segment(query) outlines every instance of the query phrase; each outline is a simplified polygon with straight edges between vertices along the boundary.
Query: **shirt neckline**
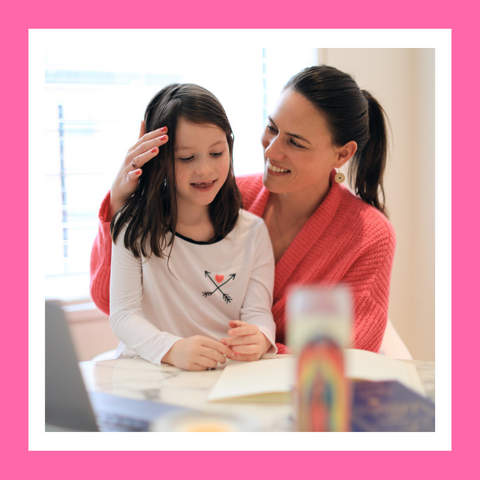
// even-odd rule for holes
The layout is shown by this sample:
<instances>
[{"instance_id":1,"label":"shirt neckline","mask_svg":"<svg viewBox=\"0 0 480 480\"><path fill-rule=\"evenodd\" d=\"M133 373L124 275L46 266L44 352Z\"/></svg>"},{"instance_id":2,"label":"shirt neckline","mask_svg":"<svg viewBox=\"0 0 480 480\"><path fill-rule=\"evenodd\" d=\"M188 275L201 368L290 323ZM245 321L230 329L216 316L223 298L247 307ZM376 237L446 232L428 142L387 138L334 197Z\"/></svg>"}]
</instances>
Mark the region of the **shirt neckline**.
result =
<instances>
[{"instance_id":1,"label":"shirt neckline","mask_svg":"<svg viewBox=\"0 0 480 480\"><path fill-rule=\"evenodd\" d=\"M212 245L217 243L223 240L224 238L225 237L221 237L216 240L213 242L208 242L196 241L190 238L186 237L182 235L177 232L175 232L175 236L178 237L183 240L193 244L200 245Z\"/></svg>"}]
</instances>

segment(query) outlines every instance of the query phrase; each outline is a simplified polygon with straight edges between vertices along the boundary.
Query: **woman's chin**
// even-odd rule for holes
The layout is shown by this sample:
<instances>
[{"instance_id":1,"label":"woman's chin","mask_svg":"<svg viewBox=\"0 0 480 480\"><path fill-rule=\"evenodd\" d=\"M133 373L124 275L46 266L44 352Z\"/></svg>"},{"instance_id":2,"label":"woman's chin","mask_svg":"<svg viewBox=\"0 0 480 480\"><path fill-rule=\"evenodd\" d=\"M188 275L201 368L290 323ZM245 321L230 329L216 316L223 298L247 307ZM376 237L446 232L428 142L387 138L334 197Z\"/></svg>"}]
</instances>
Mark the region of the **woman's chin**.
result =
<instances>
[{"instance_id":1,"label":"woman's chin","mask_svg":"<svg viewBox=\"0 0 480 480\"><path fill-rule=\"evenodd\" d=\"M268 170L265 170L263 174L263 184L266 189L272 193L284 193L285 188L280 184L284 183L284 182L282 178L276 177L270 174L269 174Z\"/></svg>"}]
</instances>

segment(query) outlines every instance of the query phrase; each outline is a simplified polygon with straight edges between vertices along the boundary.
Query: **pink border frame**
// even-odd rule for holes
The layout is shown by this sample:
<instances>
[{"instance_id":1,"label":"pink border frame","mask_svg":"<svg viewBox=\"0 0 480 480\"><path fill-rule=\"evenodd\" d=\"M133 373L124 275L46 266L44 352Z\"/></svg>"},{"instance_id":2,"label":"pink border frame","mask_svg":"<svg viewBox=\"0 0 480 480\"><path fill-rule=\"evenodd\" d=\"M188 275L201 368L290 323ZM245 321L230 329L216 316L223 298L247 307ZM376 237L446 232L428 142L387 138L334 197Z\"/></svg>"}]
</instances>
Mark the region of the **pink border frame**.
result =
<instances>
[{"instance_id":1,"label":"pink border frame","mask_svg":"<svg viewBox=\"0 0 480 480\"><path fill-rule=\"evenodd\" d=\"M13 366L3 369L3 384L6 388L2 401L4 430L3 469L7 478L30 478L48 470L51 478L98 478L154 475L182 477L224 476L228 478L280 476L293 478L303 473L334 474L337 479L388 471L389 478L417 477L437 474L441 478L462 471L476 470L475 426L473 420L477 415L475 386L466 370L474 367L474 342L478 337L478 310L473 309L473 299L478 297L479 239L478 213L470 214L470 209L479 202L475 189L465 188L460 173L470 179L478 178L480 170L475 144L479 105L478 88L479 68L473 48L479 42L474 1L458 0L454 9L443 10L438 3L406 0L390 14L382 1L369 1L349 8L344 0L336 7L322 2L315 7L303 8L298 2L286 4L246 1L233 5L234 11L225 11L226 2L181 2L179 15L172 4L161 2L144 2L127 10L118 2L106 5L86 0L71 12L65 9L68 3L48 0L40 3L27 2L9 3L3 9L1 50L4 70L2 76L2 174L3 235L1 241L3 279L2 285L4 332L3 355ZM452 28L453 76L453 153L456 162L452 163L453 217L452 314L462 327L453 326L453 431L452 452L102 452L28 452L28 341L28 153L27 149L28 113L28 28L115 28ZM16 206L10 209L11 199L16 199ZM15 226L9 232L7 225Z\"/></svg>"}]
</instances>

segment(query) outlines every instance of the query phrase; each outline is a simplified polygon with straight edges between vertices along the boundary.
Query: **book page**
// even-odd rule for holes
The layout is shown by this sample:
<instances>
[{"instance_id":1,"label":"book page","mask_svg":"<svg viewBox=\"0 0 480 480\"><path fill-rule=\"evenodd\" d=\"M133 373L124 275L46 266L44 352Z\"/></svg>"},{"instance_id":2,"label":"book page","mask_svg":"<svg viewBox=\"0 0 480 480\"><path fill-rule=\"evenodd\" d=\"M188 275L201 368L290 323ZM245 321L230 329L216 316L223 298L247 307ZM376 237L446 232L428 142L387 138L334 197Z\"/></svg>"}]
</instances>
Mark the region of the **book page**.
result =
<instances>
[{"instance_id":1,"label":"book page","mask_svg":"<svg viewBox=\"0 0 480 480\"><path fill-rule=\"evenodd\" d=\"M296 362L295 356L289 355L277 355L272 358L263 358L255 362L231 362L225 368L209 394L207 401L250 401L287 402L292 400L292 395ZM414 365L410 364L368 351L353 349L345 349L346 373L347 378L360 380L379 381L395 380L425 397L425 392L416 369Z\"/></svg>"},{"instance_id":2,"label":"book page","mask_svg":"<svg viewBox=\"0 0 480 480\"><path fill-rule=\"evenodd\" d=\"M426 396L425 391L422 385L415 366L411 364L407 363L368 351L355 349L345 349L346 361L346 374L347 378L353 379L375 381L383 381L394 380L398 381L421 395Z\"/></svg>"},{"instance_id":3,"label":"book page","mask_svg":"<svg viewBox=\"0 0 480 480\"><path fill-rule=\"evenodd\" d=\"M233 362L228 364L225 368L209 394L207 401L217 401L230 399L245 400L249 397L256 397L254 401L262 401L261 395L264 401L275 401L278 395L277 401L288 401L293 390L294 370L296 363L296 358L292 356L281 357L277 355L277 358L269 359L263 359L253 362Z\"/></svg>"}]
</instances>

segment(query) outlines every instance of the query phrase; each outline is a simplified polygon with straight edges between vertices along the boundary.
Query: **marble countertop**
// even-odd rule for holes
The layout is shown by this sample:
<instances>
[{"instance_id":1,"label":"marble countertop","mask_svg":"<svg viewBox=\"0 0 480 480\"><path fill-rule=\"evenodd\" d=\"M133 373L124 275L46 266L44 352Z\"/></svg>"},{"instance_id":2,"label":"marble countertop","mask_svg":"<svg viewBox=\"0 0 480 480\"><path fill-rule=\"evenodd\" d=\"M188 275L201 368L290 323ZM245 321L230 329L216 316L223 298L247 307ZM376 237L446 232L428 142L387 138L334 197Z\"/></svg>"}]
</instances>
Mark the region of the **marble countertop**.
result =
<instances>
[{"instance_id":1,"label":"marble countertop","mask_svg":"<svg viewBox=\"0 0 480 480\"><path fill-rule=\"evenodd\" d=\"M88 391L99 391L129 398L154 401L188 407L205 413L230 416L253 423L252 429L258 431L294 431L293 405L281 404L217 403L209 403L206 399L211 389L220 375L224 367L219 365L215 370L199 372L190 372L165 364L158 366L139 358L132 358L94 362L80 362L81 371Z\"/></svg>"},{"instance_id":2,"label":"marble countertop","mask_svg":"<svg viewBox=\"0 0 480 480\"><path fill-rule=\"evenodd\" d=\"M93 362L80 362L80 366L87 390L93 392L98 391L129 398L167 403L192 408L205 413L240 417L254 424L253 430L274 432L285 431L294 431L294 408L292 404L224 403L208 403L206 398L225 366L219 366L215 370L200 372L188 372L169 365L154 365L140 358L131 358ZM435 401L435 362L406 361L415 365L427 395L431 400Z\"/></svg>"}]
</instances>

